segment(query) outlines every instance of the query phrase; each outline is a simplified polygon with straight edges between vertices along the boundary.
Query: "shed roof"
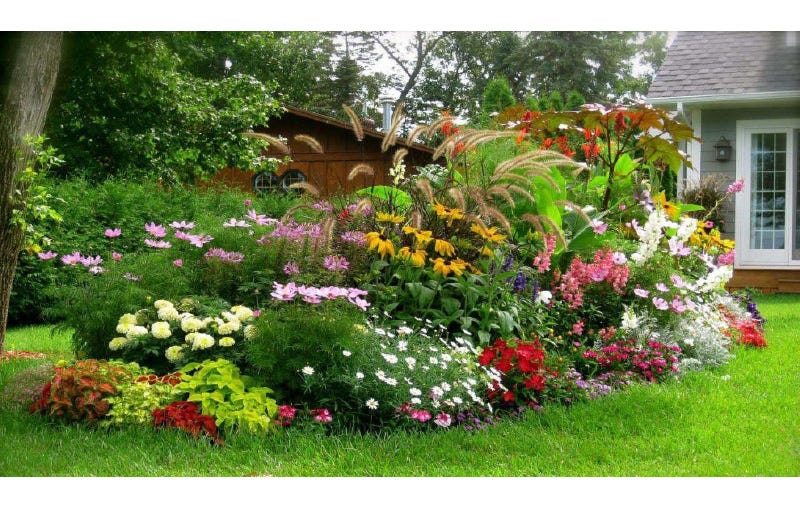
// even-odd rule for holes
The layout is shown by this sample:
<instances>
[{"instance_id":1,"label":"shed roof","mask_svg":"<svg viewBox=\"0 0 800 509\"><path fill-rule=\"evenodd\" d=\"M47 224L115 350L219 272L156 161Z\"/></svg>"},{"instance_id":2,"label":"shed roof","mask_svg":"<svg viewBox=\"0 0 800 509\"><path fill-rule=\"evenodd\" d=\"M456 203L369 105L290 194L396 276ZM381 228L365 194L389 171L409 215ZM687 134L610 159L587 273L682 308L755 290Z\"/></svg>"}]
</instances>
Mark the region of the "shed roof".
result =
<instances>
[{"instance_id":1,"label":"shed roof","mask_svg":"<svg viewBox=\"0 0 800 509\"><path fill-rule=\"evenodd\" d=\"M649 102L655 102L668 98L688 98L702 96L723 96L794 93L800 91L800 40L790 45L787 32L693 32L679 32L668 50L666 58L656 74L647 96Z\"/></svg>"}]
</instances>

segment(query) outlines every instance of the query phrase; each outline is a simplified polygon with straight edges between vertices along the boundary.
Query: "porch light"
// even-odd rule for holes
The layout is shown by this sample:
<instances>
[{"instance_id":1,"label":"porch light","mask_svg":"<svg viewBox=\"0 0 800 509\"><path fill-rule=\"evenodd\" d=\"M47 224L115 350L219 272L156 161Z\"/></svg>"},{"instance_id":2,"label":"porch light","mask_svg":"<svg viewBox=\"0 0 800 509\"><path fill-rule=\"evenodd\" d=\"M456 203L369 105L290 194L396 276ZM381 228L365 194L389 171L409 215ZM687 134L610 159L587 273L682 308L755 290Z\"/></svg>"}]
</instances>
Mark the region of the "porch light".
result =
<instances>
[{"instance_id":1,"label":"porch light","mask_svg":"<svg viewBox=\"0 0 800 509\"><path fill-rule=\"evenodd\" d=\"M718 142L714 146L716 153L716 161L729 161L731 157L732 147L729 141L723 136L722 136Z\"/></svg>"}]
</instances>

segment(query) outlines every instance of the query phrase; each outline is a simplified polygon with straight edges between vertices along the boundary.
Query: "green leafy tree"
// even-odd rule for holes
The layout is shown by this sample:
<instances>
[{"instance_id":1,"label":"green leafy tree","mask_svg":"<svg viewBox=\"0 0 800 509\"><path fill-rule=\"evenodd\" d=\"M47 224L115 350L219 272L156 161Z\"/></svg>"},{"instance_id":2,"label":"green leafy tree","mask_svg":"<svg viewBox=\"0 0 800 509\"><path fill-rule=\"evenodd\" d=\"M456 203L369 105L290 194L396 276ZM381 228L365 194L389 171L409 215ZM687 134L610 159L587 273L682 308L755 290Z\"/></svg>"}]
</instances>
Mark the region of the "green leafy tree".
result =
<instances>
[{"instance_id":1,"label":"green leafy tree","mask_svg":"<svg viewBox=\"0 0 800 509\"><path fill-rule=\"evenodd\" d=\"M260 163L260 142L239 135L244 131L266 124L277 109L272 86L251 75L231 71L216 77L208 40L200 36L198 45L190 52L186 34L156 33L80 33L71 35L69 52L65 60L65 73L58 95L57 105L48 120L47 130L54 144L63 151L65 162L61 174L83 174L91 178L102 178L112 175L161 178L165 181L192 181L211 175L225 166L254 167ZM222 63L231 62L227 55Z\"/></svg>"}]
</instances>

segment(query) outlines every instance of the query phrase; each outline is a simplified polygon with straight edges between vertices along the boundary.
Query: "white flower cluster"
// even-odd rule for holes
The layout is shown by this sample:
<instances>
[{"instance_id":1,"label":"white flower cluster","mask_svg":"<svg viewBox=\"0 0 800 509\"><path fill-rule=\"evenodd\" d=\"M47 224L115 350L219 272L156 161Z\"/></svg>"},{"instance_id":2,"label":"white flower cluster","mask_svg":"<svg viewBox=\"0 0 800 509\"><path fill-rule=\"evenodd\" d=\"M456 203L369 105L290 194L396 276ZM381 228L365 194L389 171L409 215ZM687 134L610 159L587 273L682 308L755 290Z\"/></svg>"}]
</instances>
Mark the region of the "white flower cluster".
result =
<instances>
[{"instance_id":1,"label":"white flower cluster","mask_svg":"<svg viewBox=\"0 0 800 509\"><path fill-rule=\"evenodd\" d=\"M636 253L631 254L630 259L637 265L642 265L656 253L663 237L663 230L666 228L679 228L681 226L669 220L664 210L657 208L650 213L644 226L639 226L636 220L632 221L632 225L638 236L640 241L639 246Z\"/></svg>"},{"instance_id":2,"label":"white flower cluster","mask_svg":"<svg viewBox=\"0 0 800 509\"><path fill-rule=\"evenodd\" d=\"M152 311L142 310L136 314L124 314L119 320L115 331L123 336L113 338L109 343L109 350L116 351L136 347L139 342L154 339L160 342L165 350L165 357L175 365L185 360L186 351L203 351L213 347L230 348L236 344L235 334L239 333L246 339L252 339L257 332L254 325L243 325L255 318L255 312L245 306L235 306L216 317L199 317L187 312L180 313L174 304L167 300L161 299L153 303L159 321L151 321ZM215 334L221 337L216 339Z\"/></svg>"}]
</instances>

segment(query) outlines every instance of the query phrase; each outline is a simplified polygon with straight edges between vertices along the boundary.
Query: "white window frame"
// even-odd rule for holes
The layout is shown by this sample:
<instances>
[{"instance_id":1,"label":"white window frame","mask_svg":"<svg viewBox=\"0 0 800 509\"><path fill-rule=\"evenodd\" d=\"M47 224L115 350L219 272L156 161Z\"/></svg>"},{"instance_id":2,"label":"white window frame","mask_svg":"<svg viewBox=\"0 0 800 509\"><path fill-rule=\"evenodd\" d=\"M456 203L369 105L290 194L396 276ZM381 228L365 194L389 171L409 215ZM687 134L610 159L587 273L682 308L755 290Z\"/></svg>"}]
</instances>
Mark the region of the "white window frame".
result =
<instances>
[{"instance_id":1,"label":"white window frame","mask_svg":"<svg viewBox=\"0 0 800 509\"><path fill-rule=\"evenodd\" d=\"M800 267L800 260L792 260L792 253L795 203L797 186L797 153L798 149L795 145L794 130L800 129L800 118L753 120L741 120L736 122L736 155L736 179L744 179L744 187L736 197L736 226L735 230L736 250L735 268L778 269L788 267ZM787 134L786 189L786 232L784 249L750 249L751 205L751 135L761 133L778 133L783 132Z\"/></svg>"}]
</instances>

